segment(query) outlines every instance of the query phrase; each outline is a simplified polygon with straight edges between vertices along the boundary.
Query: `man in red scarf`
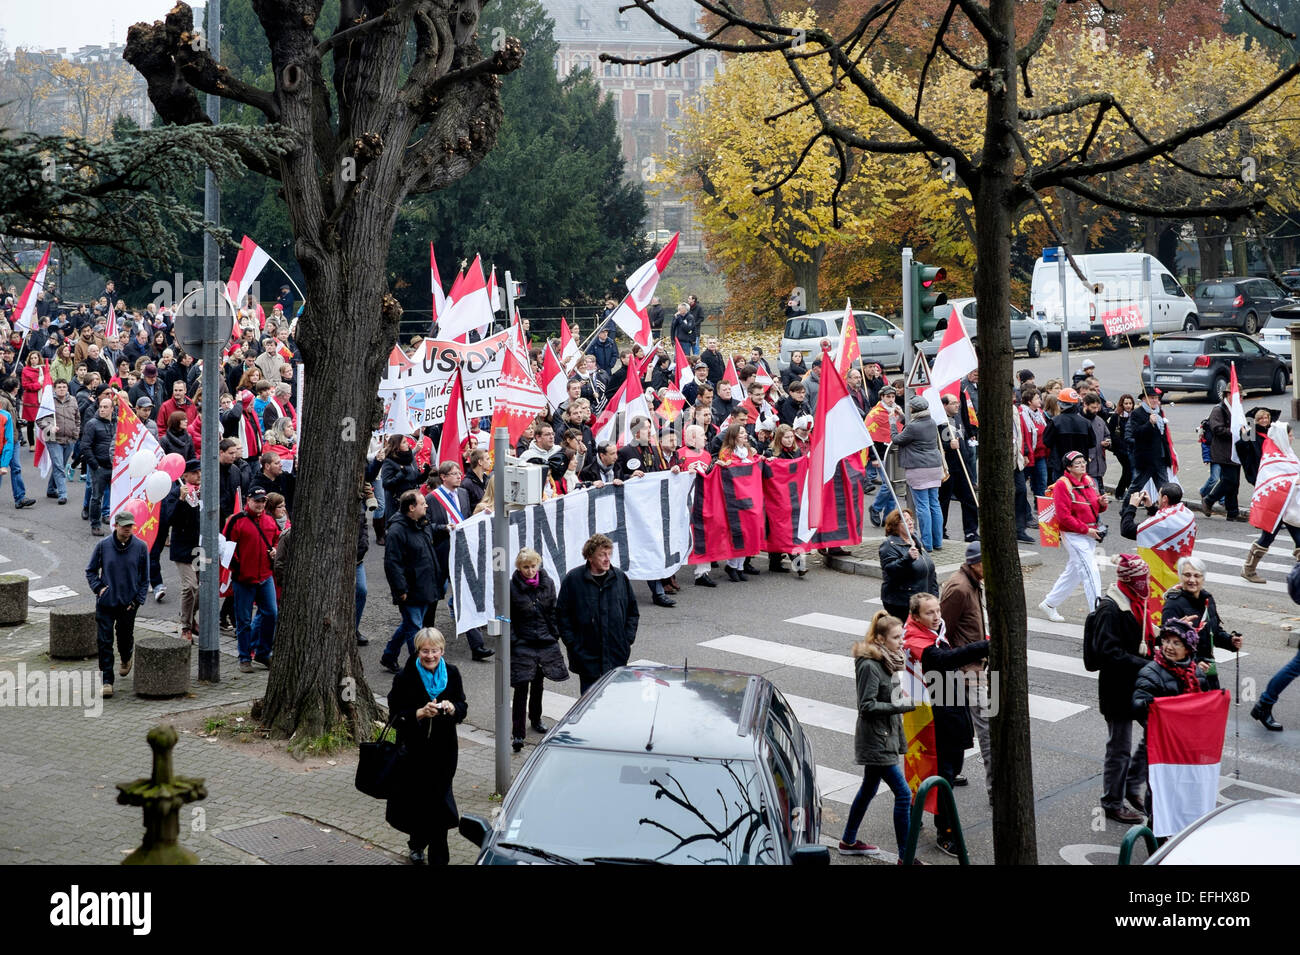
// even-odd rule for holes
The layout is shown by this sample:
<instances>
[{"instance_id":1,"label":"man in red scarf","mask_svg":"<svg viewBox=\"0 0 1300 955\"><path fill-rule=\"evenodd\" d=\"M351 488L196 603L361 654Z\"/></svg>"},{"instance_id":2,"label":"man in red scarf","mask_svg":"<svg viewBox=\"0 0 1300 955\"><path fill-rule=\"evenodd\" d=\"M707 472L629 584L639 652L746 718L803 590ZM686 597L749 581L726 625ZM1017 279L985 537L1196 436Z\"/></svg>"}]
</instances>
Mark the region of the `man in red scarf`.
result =
<instances>
[{"instance_id":1,"label":"man in red scarf","mask_svg":"<svg viewBox=\"0 0 1300 955\"><path fill-rule=\"evenodd\" d=\"M1149 592L1149 577L1147 564L1138 555L1124 554L1117 559L1117 581L1100 600L1095 613L1099 708L1107 724L1108 732L1103 769L1103 790L1101 805L1107 818L1126 824L1141 823L1147 764L1145 741L1140 743L1135 753L1132 748L1132 698L1138 672L1149 662L1144 654L1149 617L1146 612Z\"/></svg>"}]
</instances>

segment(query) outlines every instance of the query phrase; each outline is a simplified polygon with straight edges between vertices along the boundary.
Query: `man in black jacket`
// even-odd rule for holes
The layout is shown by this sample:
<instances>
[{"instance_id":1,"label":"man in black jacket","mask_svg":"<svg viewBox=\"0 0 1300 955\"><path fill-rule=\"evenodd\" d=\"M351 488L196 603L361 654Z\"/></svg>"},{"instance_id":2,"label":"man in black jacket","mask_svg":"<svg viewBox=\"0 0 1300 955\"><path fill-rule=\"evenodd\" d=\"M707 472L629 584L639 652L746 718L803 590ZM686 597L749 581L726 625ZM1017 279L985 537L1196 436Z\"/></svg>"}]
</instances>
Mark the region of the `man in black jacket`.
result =
<instances>
[{"instance_id":1,"label":"man in black jacket","mask_svg":"<svg viewBox=\"0 0 1300 955\"><path fill-rule=\"evenodd\" d=\"M103 678L103 697L113 696L113 640L115 627L121 663L117 673L124 676L130 672L133 662L135 615L148 595L148 549L143 541L134 536L135 519L128 510L122 510L116 515L114 534L96 545L85 571L87 581L96 598L96 616L99 665Z\"/></svg>"},{"instance_id":2,"label":"man in black jacket","mask_svg":"<svg viewBox=\"0 0 1300 955\"><path fill-rule=\"evenodd\" d=\"M1137 674L1148 661L1141 653L1143 648L1143 625L1138 622L1138 615L1144 615L1149 586L1148 569L1144 561L1134 555L1120 555L1117 567L1118 582L1108 589L1095 611L1096 645L1099 666L1098 675L1099 708L1107 724L1108 732L1103 769L1103 790L1101 805L1107 818L1126 824L1140 823L1147 764L1145 740L1140 742L1135 753L1132 747L1132 696Z\"/></svg>"},{"instance_id":3,"label":"man in black jacket","mask_svg":"<svg viewBox=\"0 0 1300 955\"><path fill-rule=\"evenodd\" d=\"M251 487L252 476L245 464L239 457L239 442L232 438L224 438L219 444L219 501L220 519L222 527L236 509L236 494L242 501L246 500Z\"/></svg>"},{"instance_id":4,"label":"man in black jacket","mask_svg":"<svg viewBox=\"0 0 1300 955\"><path fill-rule=\"evenodd\" d=\"M627 664L639 624L639 611L630 581L622 570L611 565L613 542L603 534L594 534L583 546L582 553L586 563L569 571L562 580L556 606L556 618L561 640L567 648L570 670L579 676L580 692L585 693L604 673Z\"/></svg>"},{"instance_id":5,"label":"man in black jacket","mask_svg":"<svg viewBox=\"0 0 1300 955\"><path fill-rule=\"evenodd\" d=\"M403 642L408 646L409 656L415 656L413 638L423 625L426 615L431 621L439 600L443 597L444 563L439 557L433 538L433 526L428 517L429 504L418 490L407 490L399 500L398 511L390 518L386 527L384 565L393 600L401 613L401 621L389 640L381 656L381 666L391 672L400 673L399 657Z\"/></svg>"},{"instance_id":6,"label":"man in black jacket","mask_svg":"<svg viewBox=\"0 0 1300 955\"><path fill-rule=\"evenodd\" d=\"M268 493L277 492L284 497L288 513L292 516L295 488L294 474L284 471L283 462L279 455L272 451L264 451L259 459L260 469L252 476L251 488L264 488Z\"/></svg>"},{"instance_id":7,"label":"man in black jacket","mask_svg":"<svg viewBox=\"0 0 1300 955\"><path fill-rule=\"evenodd\" d=\"M1072 388L1064 388L1057 395L1062 412L1048 422L1043 438L1045 444L1056 459L1063 462L1066 455L1072 451L1079 451L1087 461L1095 444L1095 437L1091 425L1082 415L1079 408L1080 396Z\"/></svg>"},{"instance_id":8,"label":"man in black jacket","mask_svg":"<svg viewBox=\"0 0 1300 955\"><path fill-rule=\"evenodd\" d=\"M1141 491L1152 481L1157 489L1169 480L1169 469L1171 462L1170 450L1166 433L1167 423L1161 412L1159 389L1153 389L1145 392L1131 414L1126 429L1126 435L1133 449L1133 477L1129 488L1133 491ZM1117 497L1121 499L1126 495L1117 492Z\"/></svg>"},{"instance_id":9,"label":"man in black jacket","mask_svg":"<svg viewBox=\"0 0 1300 955\"><path fill-rule=\"evenodd\" d=\"M652 298L647 310L647 314L650 325L655 337L660 338L664 321L664 311L659 297L656 296Z\"/></svg>"},{"instance_id":10,"label":"man in black jacket","mask_svg":"<svg viewBox=\"0 0 1300 955\"><path fill-rule=\"evenodd\" d=\"M98 403L96 416L89 421L82 435L83 455L91 467L91 493L88 509L92 536L103 536L102 524L107 515L109 490L111 482L113 463L112 459L116 433L116 425L114 420L115 400L107 394L101 394Z\"/></svg>"},{"instance_id":11,"label":"man in black jacket","mask_svg":"<svg viewBox=\"0 0 1300 955\"><path fill-rule=\"evenodd\" d=\"M708 370L708 380L715 388L722 379L725 373L726 363L724 357L719 349L720 345L716 338L708 338L705 349L699 358L706 366Z\"/></svg>"},{"instance_id":12,"label":"man in black jacket","mask_svg":"<svg viewBox=\"0 0 1300 955\"><path fill-rule=\"evenodd\" d=\"M1240 513L1238 498L1241 470L1241 465L1233 460L1234 442L1243 435L1235 433L1231 425L1231 413L1226 395L1208 416L1208 428L1211 435L1210 450L1212 463L1218 465L1220 477L1207 494L1201 497L1202 508L1207 516L1213 516L1213 504L1222 499L1229 521L1244 522L1248 520L1247 516Z\"/></svg>"}]
</instances>

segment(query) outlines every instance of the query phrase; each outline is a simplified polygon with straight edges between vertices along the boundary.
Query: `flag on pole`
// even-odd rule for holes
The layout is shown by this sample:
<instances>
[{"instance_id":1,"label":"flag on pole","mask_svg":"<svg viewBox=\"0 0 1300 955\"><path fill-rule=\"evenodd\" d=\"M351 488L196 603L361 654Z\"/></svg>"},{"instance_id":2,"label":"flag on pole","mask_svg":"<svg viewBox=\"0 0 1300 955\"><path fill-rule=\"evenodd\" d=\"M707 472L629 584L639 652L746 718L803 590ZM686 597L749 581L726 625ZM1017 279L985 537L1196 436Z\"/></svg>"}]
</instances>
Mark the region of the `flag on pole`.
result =
<instances>
[{"instance_id":1,"label":"flag on pole","mask_svg":"<svg viewBox=\"0 0 1300 955\"><path fill-rule=\"evenodd\" d=\"M491 325L494 319L485 278L481 266L481 258L477 255L465 274L464 280L453 287L451 302L439 324L439 336L444 339L454 339L476 329Z\"/></svg>"},{"instance_id":2,"label":"flag on pole","mask_svg":"<svg viewBox=\"0 0 1300 955\"><path fill-rule=\"evenodd\" d=\"M933 710L919 661L909 652L906 657L906 666L901 676L901 686L915 705L915 709L902 715L903 728L907 747L904 759L904 775L915 800L915 796L924 780L939 774ZM937 791L932 787L922 811L936 812L938 804Z\"/></svg>"},{"instance_id":3,"label":"flag on pole","mask_svg":"<svg viewBox=\"0 0 1300 955\"><path fill-rule=\"evenodd\" d=\"M434 245L431 240L430 245L430 259L433 317L433 321L437 323L447 308L447 298L442 287L435 256Z\"/></svg>"},{"instance_id":4,"label":"flag on pole","mask_svg":"<svg viewBox=\"0 0 1300 955\"><path fill-rule=\"evenodd\" d=\"M162 460L163 452L158 442L139 419L131 407L125 395L119 392L117 396L117 415L115 437L112 458L112 469L110 489L110 517L115 516L128 499L143 497L143 486L148 474L137 479L130 477L129 468L131 459L137 452L146 451L153 454L156 463Z\"/></svg>"},{"instance_id":5,"label":"flag on pole","mask_svg":"<svg viewBox=\"0 0 1300 955\"><path fill-rule=\"evenodd\" d=\"M847 391L847 386L826 349L823 353L821 386L815 411L811 442L808 478L804 488L802 512L807 514L807 529L813 533L822 527L823 488L834 476L840 461L871 446L872 440Z\"/></svg>"},{"instance_id":6,"label":"flag on pole","mask_svg":"<svg viewBox=\"0 0 1300 955\"><path fill-rule=\"evenodd\" d=\"M581 355L578 342L574 339L567 322L563 316L561 316L560 352L559 359L567 372Z\"/></svg>"},{"instance_id":7,"label":"flag on pole","mask_svg":"<svg viewBox=\"0 0 1300 955\"><path fill-rule=\"evenodd\" d=\"M568 378L564 373L551 345L548 341L543 350L542 383L546 398L550 406L557 410L566 399Z\"/></svg>"},{"instance_id":8,"label":"flag on pole","mask_svg":"<svg viewBox=\"0 0 1300 955\"><path fill-rule=\"evenodd\" d=\"M119 333L115 311L112 303L110 301L105 331L106 339L110 342L116 339Z\"/></svg>"},{"instance_id":9,"label":"flag on pole","mask_svg":"<svg viewBox=\"0 0 1300 955\"><path fill-rule=\"evenodd\" d=\"M632 420L639 416L653 421L653 416L645 395L638 367L629 367L627 377L598 419L594 431L597 444L613 440L620 448L631 441L633 436L631 426Z\"/></svg>"},{"instance_id":10,"label":"flag on pole","mask_svg":"<svg viewBox=\"0 0 1300 955\"><path fill-rule=\"evenodd\" d=\"M1147 730L1148 780L1152 804L1152 830L1157 838L1173 836L1216 807L1223 747L1230 699L1226 689L1155 698L1149 706Z\"/></svg>"},{"instance_id":11,"label":"flag on pole","mask_svg":"<svg viewBox=\"0 0 1300 955\"><path fill-rule=\"evenodd\" d=\"M506 348L497 394L493 407L492 431L501 426L509 428L510 446L514 447L530 423L547 408L547 397L533 378L526 356L522 361L513 348Z\"/></svg>"},{"instance_id":12,"label":"flag on pole","mask_svg":"<svg viewBox=\"0 0 1300 955\"><path fill-rule=\"evenodd\" d=\"M860 348L856 331L856 325L850 299L846 299L846 308L841 327L841 341L837 366L842 376L846 377L854 362L861 359Z\"/></svg>"},{"instance_id":13,"label":"flag on pole","mask_svg":"<svg viewBox=\"0 0 1300 955\"><path fill-rule=\"evenodd\" d=\"M608 318L635 342L645 348L649 348L653 335L648 316L648 308L644 305L638 306L633 302L632 293L629 293Z\"/></svg>"},{"instance_id":14,"label":"flag on pole","mask_svg":"<svg viewBox=\"0 0 1300 955\"><path fill-rule=\"evenodd\" d=\"M1150 581L1147 613L1144 625L1144 639L1159 632L1165 591L1179 583L1177 564L1181 557L1192 555L1197 531L1196 520L1192 511L1181 503L1162 509L1138 526L1137 533L1138 554L1148 566Z\"/></svg>"},{"instance_id":15,"label":"flag on pole","mask_svg":"<svg viewBox=\"0 0 1300 955\"><path fill-rule=\"evenodd\" d=\"M1300 478L1300 464L1286 437L1285 425L1279 423L1271 426L1262 444L1260 463L1250 508L1249 524L1269 533L1275 532L1296 496L1297 483Z\"/></svg>"},{"instance_id":16,"label":"flag on pole","mask_svg":"<svg viewBox=\"0 0 1300 955\"><path fill-rule=\"evenodd\" d=\"M35 428L34 463L37 467L42 478L48 479L53 469L53 463L44 439L43 430L39 425ZM48 365L45 370L45 382L41 390L39 398L39 405L35 419L38 423L45 418L55 416L55 411L52 385L49 379Z\"/></svg>"},{"instance_id":17,"label":"flag on pole","mask_svg":"<svg viewBox=\"0 0 1300 955\"><path fill-rule=\"evenodd\" d=\"M33 331L36 326L36 312L37 292L43 290L52 244L50 243L42 256L36 271L27 284L15 308L13 323L14 329L26 333Z\"/></svg>"},{"instance_id":18,"label":"flag on pole","mask_svg":"<svg viewBox=\"0 0 1300 955\"><path fill-rule=\"evenodd\" d=\"M385 419L379 433L385 435L397 434L410 435L416 430L411 424L407 388L398 388L394 393L386 408Z\"/></svg>"},{"instance_id":19,"label":"flag on pole","mask_svg":"<svg viewBox=\"0 0 1300 955\"><path fill-rule=\"evenodd\" d=\"M1234 362L1230 362L1230 378L1229 405L1231 441L1231 462L1239 465L1240 461L1236 447L1236 441L1242 436L1242 429L1247 428L1247 421L1242 406L1240 389Z\"/></svg>"},{"instance_id":20,"label":"flag on pole","mask_svg":"<svg viewBox=\"0 0 1300 955\"><path fill-rule=\"evenodd\" d=\"M963 323L953 310L931 369L930 384L922 393L929 404L932 418L937 424L946 420L942 399L944 395L959 397L961 380L968 374L978 368L978 358Z\"/></svg>"},{"instance_id":21,"label":"flag on pole","mask_svg":"<svg viewBox=\"0 0 1300 955\"><path fill-rule=\"evenodd\" d=\"M732 357L728 356L724 369L724 373L721 381L724 381L732 385L733 389L739 387L740 383L739 377Z\"/></svg>"},{"instance_id":22,"label":"flag on pole","mask_svg":"<svg viewBox=\"0 0 1300 955\"><path fill-rule=\"evenodd\" d=\"M629 296L636 309L643 310L650 303L660 278L674 255L679 239L680 233L676 233L657 254L655 258L645 263L626 280ZM648 347L648 342L642 342L643 346Z\"/></svg>"},{"instance_id":23,"label":"flag on pole","mask_svg":"<svg viewBox=\"0 0 1300 955\"><path fill-rule=\"evenodd\" d=\"M674 339L675 354L676 382L679 392L694 377L692 366L683 349L680 340Z\"/></svg>"},{"instance_id":24,"label":"flag on pole","mask_svg":"<svg viewBox=\"0 0 1300 955\"><path fill-rule=\"evenodd\" d=\"M1040 543L1043 547L1060 547L1060 532L1055 522L1055 511L1054 498L1049 495L1036 497Z\"/></svg>"},{"instance_id":25,"label":"flag on pole","mask_svg":"<svg viewBox=\"0 0 1300 955\"><path fill-rule=\"evenodd\" d=\"M450 461L463 468L463 449L470 433L464 402L462 373L459 365L453 373L449 398L445 414L438 452L438 465Z\"/></svg>"},{"instance_id":26,"label":"flag on pole","mask_svg":"<svg viewBox=\"0 0 1300 955\"><path fill-rule=\"evenodd\" d=\"M253 242L246 234L241 241L240 250L236 257L226 289L227 296L233 308L237 310L242 307L242 303L248 292L270 259L269 255ZM265 316L259 316L263 322Z\"/></svg>"}]
</instances>

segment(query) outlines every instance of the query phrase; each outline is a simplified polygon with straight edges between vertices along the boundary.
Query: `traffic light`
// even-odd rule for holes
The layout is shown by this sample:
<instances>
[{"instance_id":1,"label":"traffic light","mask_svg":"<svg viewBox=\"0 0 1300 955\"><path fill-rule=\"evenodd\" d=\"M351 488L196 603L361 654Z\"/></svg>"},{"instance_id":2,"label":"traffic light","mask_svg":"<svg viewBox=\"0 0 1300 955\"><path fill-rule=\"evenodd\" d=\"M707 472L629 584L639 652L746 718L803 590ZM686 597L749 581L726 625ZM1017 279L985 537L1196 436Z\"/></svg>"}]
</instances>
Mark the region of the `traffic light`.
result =
<instances>
[{"instance_id":1,"label":"traffic light","mask_svg":"<svg viewBox=\"0 0 1300 955\"><path fill-rule=\"evenodd\" d=\"M941 267L930 266L917 262L911 262L911 285L912 313L910 317L913 341L920 342L929 339L935 330L938 320L934 310L948 302L947 294L936 289L937 284L946 280L946 270Z\"/></svg>"}]
</instances>

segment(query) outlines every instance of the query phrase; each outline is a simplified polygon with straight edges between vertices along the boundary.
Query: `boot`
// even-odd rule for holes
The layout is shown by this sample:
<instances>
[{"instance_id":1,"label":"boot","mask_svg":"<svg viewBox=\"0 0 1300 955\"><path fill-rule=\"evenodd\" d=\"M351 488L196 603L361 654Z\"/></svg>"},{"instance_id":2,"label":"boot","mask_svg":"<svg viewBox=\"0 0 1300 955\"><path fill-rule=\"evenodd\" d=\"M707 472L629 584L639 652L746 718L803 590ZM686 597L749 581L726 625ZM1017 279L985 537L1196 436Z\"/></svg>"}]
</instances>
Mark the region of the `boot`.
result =
<instances>
[{"instance_id":1,"label":"boot","mask_svg":"<svg viewBox=\"0 0 1300 955\"><path fill-rule=\"evenodd\" d=\"M780 553L773 553L769 555L769 572L776 573L789 573L789 569L783 566L783 559L784 555Z\"/></svg>"},{"instance_id":2,"label":"boot","mask_svg":"<svg viewBox=\"0 0 1300 955\"><path fill-rule=\"evenodd\" d=\"M1262 702L1257 702L1251 711L1250 715L1262 724L1267 729L1273 731L1281 731L1285 728L1272 717L1272 704L1266 704Z\"/></svg>"},{"instance_id":3,"label":"boot","mask_svg":"<svg viewBox=\"0 0 1300 955\"><path fill-rule=\"evenodd\" d=\"M1267 583L1265 579L1259 576L1256 572L1257 567L1267 550L1256 543L1252 542L1248 555L1244 563L1240 576L1250 582L1262 584Z\"/></svg>"},{"instance_id":4,"label":"boot","mask_svg":"<svg viewBox=\"0 0 1300 955\"><path fill-rule=\"evenodd\" d=\"M372 523L376 538L376 542L379 546L383 546L385 542L385 521L380 517L373 517Z\"/></svg>"}]
</instances>

